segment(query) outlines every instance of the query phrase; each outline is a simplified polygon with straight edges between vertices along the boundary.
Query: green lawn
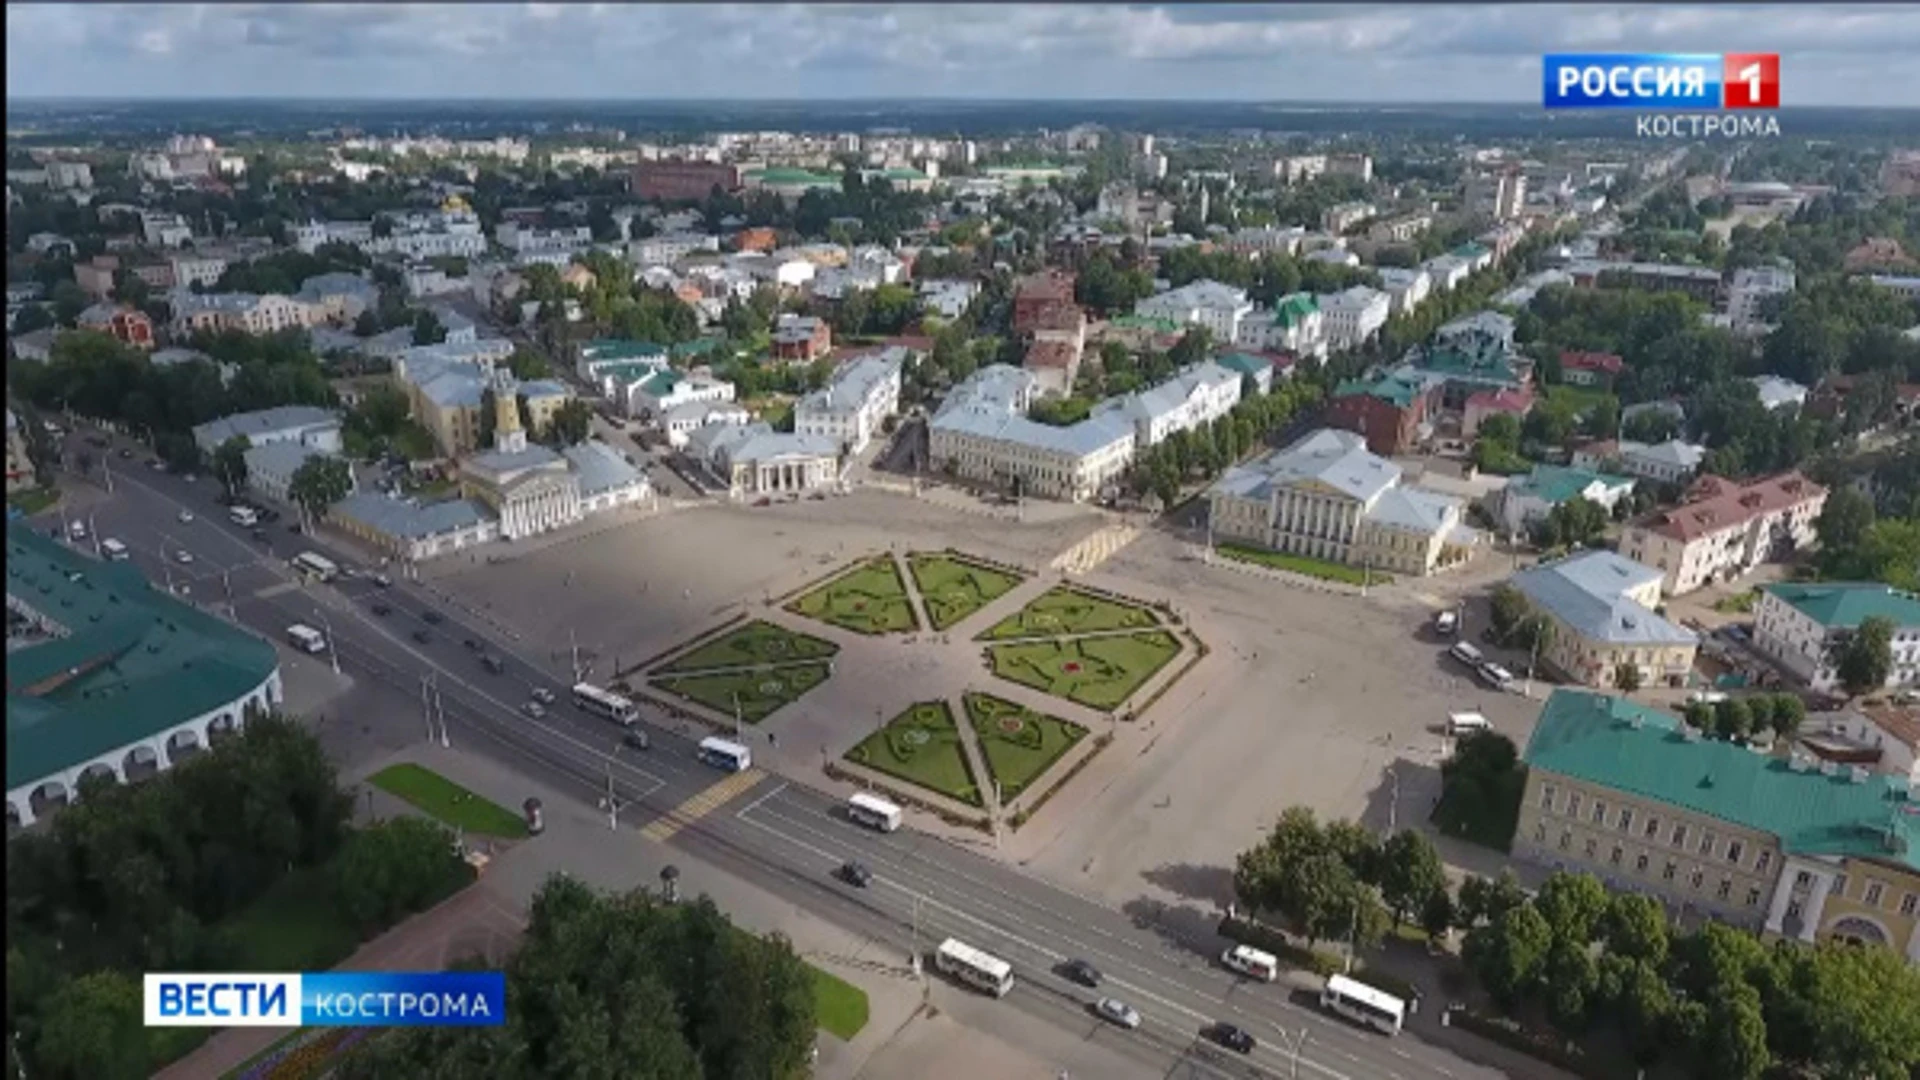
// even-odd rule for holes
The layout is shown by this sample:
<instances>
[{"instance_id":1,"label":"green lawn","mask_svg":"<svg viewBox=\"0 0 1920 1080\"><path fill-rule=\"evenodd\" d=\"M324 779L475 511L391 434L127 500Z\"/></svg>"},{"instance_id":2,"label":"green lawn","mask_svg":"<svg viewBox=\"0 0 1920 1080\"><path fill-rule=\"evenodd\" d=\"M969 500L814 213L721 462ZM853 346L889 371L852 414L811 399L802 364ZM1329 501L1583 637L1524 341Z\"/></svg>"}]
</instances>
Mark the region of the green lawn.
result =
<instances>
[{"instance_id":1,"label":"green lawn","mask_svg":"<svg viewBox=\"0 0 1920 1080\"><path fill-rule=\"evenodd\" d=\"M369 779L373 785L398 797L451 827L479 834L508 838L523 838L529 834L523 817L475 794L430 770L412 763L400 763L381 770Z\"/></svg>"},{"instance_id":2,"label":"green lawn","mask_svg":"<svg viewBox=\"0 0 1920 1080\"><path fill-rule=\"evenodd\" d=\"M828 663L814 662L782 666L654 678L651 685L668 693L701 704L726 716L734 715L736 696L741 719L747 723L757 723L826 681L831 673Z\"/></svg>"},{"instance_id":3,"label":"green lawn","mask_svg":"<svg viewBox=\"0 0 1920 1080\"><path fill-rule=\"evenodd\" d=\"M977 807L985 805L978 786L970 770L950 708L944 700L917 703L845 753L845 759Z\"/></svg>"},{"instance_id":4,"label":"green lawn","mask_svg":"<svg viewBox=\"0 0 1920 1080\"><path fill-rule=\"evenodd\" d=\"M897 567L889 555L864 563L840 577L806 593L786 605L788 611L862 634L875 635L913 631L918 627L908 594Z\"/></svg>"},{"instance_id":5,"label":"green lawn","mask_svg":"<svg viewBox=\"0 0 1920 1080\"><path fill-rule=\"evenodd\" d=\"M1573 410L1576 415L1583 416L1596 407L1612 394L1605 389L1594 387L1579 387L1566 384L1559 384L1546 388L1546 397L1549 402L1559 403L1563 402Z\"/></svg>"},{"instance_id":6,"label":"green lawn","mask_svg":"<svg viewBox=\"0 0 1920 1080\"><path fill-rule=\"evenodd\" d=\"M1391 576L1377 570L1368 572L1361 568L1314 558L1233 544L1216 544L1218 554L1231 559L1333 581L1357 585L1378 585L1391 583Z\"/></svg>"},{"instance_id":7,"label":"green lawn","mask_svg":"<svg viewBox=\"0 0 1920 1080\"><path fill-rule=\"evenodd\" d=\"M1130 634L1068 640L1035 640L994 644L987 648L994 675L1105 712L1117 708L1182 650L1179 641L1166 631L1155 630Z\"/></svg>"},{"instance_id":8,"label":"green lawn","mask_svg":"<svg viewBox=\"0 0 1920 1080\"><path fill-rule=\"evenodd\" d=\"M959 623L1020 584L1024 579L1016 574L971 563L948 555L915 553L908 556L908 565L934 631L944 631Z\"/></svg>"},{"instance_id":9,"label":"green lawn","mask_svg":"<svg viewBox=\"0 0 1920 1080\"><path fill-rule=\"evenodd\" d=\"M1054 587L1033 600L1020 611L1002 620L980 636L980 640L1003 640L1152 627L1159 625L1157 617L1145 606L1106 599L1065 585Z\"/></svg>"},{"instance_id":10,"label":"green lawn","mask_svg":"<svg viewBox=\"0 0 1920 1080\"><path fill-rule=\"evenodd\" d=\"M753 620L714 640L701 645L654 671L655 675L675 674L719 668L774 664L828 658L836 654L839 647L831 642L793 631L764 620Z\"/></svg>"},{"instance_id":11,"label":"green lawn","mask_svg":"<svg viewBox=\"0 0 1920 1080\"><path fill-rule=\"evenodd\" d=\"M844 1041L850 1041L865 1027L869 1018L869 999L865 991L825 971L809 965L818 1026Z\"/></svg>"},{"instance_id":12,"label":"green lawn","mask_svg":"<svg viewBox=\"0 0 1920 1080\"><path fill-rule=\"evenodd\" d=\"M53 505L59 498L58 489L35 487L11 494L6 498L9 507L19 510L23 515L30 516L40 513Z\"/></svg>"},{"instance_id":13,"label":"green lawn","mask_svg":"<svg viewBox=\"0 0 1920 1080\"><path fill-rule=\"evenodd\" d=\"M1014 800L1088 733L1083 727L987 694L974 692L964 695L964 704L990 772L999 783L1001 800Z\"/></svg>"}]
</instances>

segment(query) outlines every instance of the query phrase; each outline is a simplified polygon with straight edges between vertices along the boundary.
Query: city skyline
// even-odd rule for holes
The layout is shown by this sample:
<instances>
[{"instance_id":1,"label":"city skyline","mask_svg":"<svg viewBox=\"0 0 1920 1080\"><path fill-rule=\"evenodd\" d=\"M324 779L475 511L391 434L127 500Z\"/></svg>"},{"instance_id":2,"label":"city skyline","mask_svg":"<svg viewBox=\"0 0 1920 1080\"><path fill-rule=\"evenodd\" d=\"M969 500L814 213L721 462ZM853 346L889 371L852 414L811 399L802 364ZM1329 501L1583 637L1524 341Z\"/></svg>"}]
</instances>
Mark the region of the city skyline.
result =
<instances>
[{"instance_id":1,"label":"city skyline","mask_svg":"<svg viewBox=\"0 0 1920 1080\"><path fill-rule=\"evenodd\" d=\"M1920 84L1900 76L1899 61L1920 53L1920 5L1601 7L1562 5L1469 6L1443 5L608 5L32 5L8 5L9 98L475 100L1112 100L1522 104L1538 100L1541 53L1556 51L1781 52L1785 105L1920 107Z\"/></svg>"}]
</instances>

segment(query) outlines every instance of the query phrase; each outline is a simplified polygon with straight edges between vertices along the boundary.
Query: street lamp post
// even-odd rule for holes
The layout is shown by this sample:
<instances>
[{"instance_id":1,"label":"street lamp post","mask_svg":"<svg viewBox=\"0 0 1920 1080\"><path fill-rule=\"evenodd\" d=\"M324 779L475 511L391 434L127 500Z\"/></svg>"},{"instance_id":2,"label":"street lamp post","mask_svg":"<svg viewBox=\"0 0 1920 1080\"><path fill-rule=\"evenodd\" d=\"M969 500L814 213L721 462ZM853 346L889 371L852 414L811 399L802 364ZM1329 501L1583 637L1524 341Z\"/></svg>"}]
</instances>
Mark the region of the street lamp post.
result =
<instances>
[{"instance_id":1,"label":"street lamp post","mask_svg":"<svg viewBox=\"0 0 1920 1080\"><path fill-rule=\"evenodd\" d=\"M319 607L315 607L316 618L321 622L326 635L329 655L333 672L338 676L341 672L337 650L337 643L330 622Z\"/></svg>"},{"instance_id":2,"label":"street lamp post","mask_svg":"<svg viewBox=\"0 0 1920 1080\"><path fill-rule=\"evenodd\" d=\"M1400 792L1400 780L1397 768L1397 761L1389 767L1388 772L1391 785L1391 792L1389 808L1389 835L1397 831L1397 808Z\"/></svg>"},{"instance_id":3,"label":"street lamp post","mask_svg":"<svg viewBox=\"0 0 1920 1080\"><path fill-rule=\"evenodd\" d=\"M738 692L736 691L731 694L735 724L736 743L743 741L743 724Z\"/></svg>"}]
</instances>

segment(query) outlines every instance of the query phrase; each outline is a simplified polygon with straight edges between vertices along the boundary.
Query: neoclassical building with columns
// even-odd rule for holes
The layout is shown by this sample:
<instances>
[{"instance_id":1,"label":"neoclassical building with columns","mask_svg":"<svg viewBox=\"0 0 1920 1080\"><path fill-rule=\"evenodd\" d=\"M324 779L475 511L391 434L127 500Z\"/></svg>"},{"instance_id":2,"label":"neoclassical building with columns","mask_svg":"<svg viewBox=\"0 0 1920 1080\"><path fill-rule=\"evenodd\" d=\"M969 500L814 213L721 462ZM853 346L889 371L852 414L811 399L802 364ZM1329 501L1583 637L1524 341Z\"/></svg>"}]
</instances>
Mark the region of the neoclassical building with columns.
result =
<instances>
[{"instance_id":1,"label":"neoclassical building with columns","mask_svg":"<svg viewBox=\"0 0 1920 1080\"><path fill-rule=\"evenodd\" d=\"M7 526L7 802L10 827L25 827L76 797L83 777L101 776L122 782L150 775L210 746L213 740L280 706L282 689L277 653L269 643L153 588L130 562L97 562L19 523Z\"/></svg>"},{"instance_id":2,"label":"neoclassical building with columns","mask_svg":"<svg viewBox=\"0 0 1920 1080\"><path fill-rule=\"evenodd\" d=\"M1547 701L1523 757L1529 770L1511 853L1536 865L1595 874L1611 889L1654 895L1682 920L1709 918L1774 937L1808 942L1838 940L1890 948L1920 966L1920 807L1906 780L1699 735L1667 713L1612 696L1562 688Z\"/></svg>"},{"instance_id":3,"label":"neoclassical building with columns","mask_svg":"<svg viewBox=\"0 0 1920 1080\"><path fill-rule=\"evenodd\" d=\"M489 506L498 518L498 535L510 541L554 530L581 521L586 514L645 500L651 493L644 476L621 455L600 443L585 443L564 453L528 443L516 399L519 386L505 370L494 375L496 413L493 449L469 457L462 465L460 483L465 496Z\"/></svg>"}]
</instances>

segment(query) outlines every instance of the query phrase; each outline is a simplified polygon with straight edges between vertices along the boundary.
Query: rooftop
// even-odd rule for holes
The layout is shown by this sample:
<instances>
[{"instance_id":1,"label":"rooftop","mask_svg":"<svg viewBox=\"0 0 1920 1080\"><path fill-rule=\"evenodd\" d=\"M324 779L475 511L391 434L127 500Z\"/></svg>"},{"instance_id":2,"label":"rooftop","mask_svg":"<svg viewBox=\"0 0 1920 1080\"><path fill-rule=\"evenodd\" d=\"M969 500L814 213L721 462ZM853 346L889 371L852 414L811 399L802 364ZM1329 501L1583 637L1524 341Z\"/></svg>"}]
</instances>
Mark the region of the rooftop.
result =
<instances>
[{"instance_id":1,"label":"rooftop","mask_svg":"<svg viewBox=\"0 0 1920 1080\"><path fill-rule=\"evenodd\" d=\"M1757 517L1826 496L1826 489L1808 480L1796 470L1741 485L1708 474L1696 482L1689 501L1676 508L1654 515L1643 523L1644 528L1684 541L1741 525Z\"/></svg>"},{"instance_id":2,"label":"rooftop","mask_svg":"<svg viewBox=\"0 0 1920 1080\"><path fill-rule=\"evenodd\" d=\"M1229 470L1215 488L1242 498L1267 499L1274 488L1309 482L1321 483L1361 502L1369 502L1401 479L1400 467L1367 451L1363 436L1337 429L1322 429L1305 437L1293 445Z\"/></svg>"},{"instance_id":3,"label":"rooftop","mask_svg":"<svg viewBox=\"0 0 1920 1080\"><path fill-rule=\"evenodd\" d=\"M1587 551L1527 569L1513 576L1512 583L1528 599L1588 639L1614 644L1693 645L1699 640L1693 632L1675 625L1628 596L1627 592L1660 582L1662 573L1609 551Z\"/></svg>"},{"instance_id":4,"label":"rooftop","mask_svg":"<svg viewBox=\"0 0 1920 1080\"><path fill-rule=\"evenodd\" d=\"M279 660L270 644L152 588L131 562L103 563L84 557L23 525L8 524L7 594L67 628L70 634L11 652L7 656L7 776L9 789L35 781L175 727L246 696L276 672Z\"/></svg>"},{"instance_id":5,"label":"rooftop","mask_svg":"<svg viewBox=\"0 0 1920 1080\"><path fill-rule=\"evenodd\" d=\"M1851 629L1858 627L1862 620L1873 617L1889 618L1899 628L1920 627L1920 596L1879 583L1782 583L1762 586L1763 591L1826 627Z\"/></svg>"},{"instance_id":6,"label":"rooftop","mask_svg":"<svg viewBox=\"0 0 1920 1080\"><path fill-rule=\"evenodd\" d=\"M362 491L352 494L330 509L330 514L350 518L386 535L410 539L422 539L460 531L490 520L491 514L479 503L466 499L454 499L420 505L373 492Z\"/></svg>"},{"instance_id":7,"label":"rooftop","mask_svg":"<svg viewBox=\"0 0 1920 1080\"><path fill-rule=\"evenodd\" d=\"M293 405L231 415L196 426L193 431L196 440L202 444L216 446L235 436L253 437L279 433L294 429L338 427L341 421L334 411L314 406Z\"/></svg>"},{"instance_id":8,"label":"rooftop","mask_svg":"<svg viewBox=\"0 0 1920 1080\"><path fill-rule=\"evenodd\" d=\"M1674 806L1775 836L1786 854L1864 857L1920 871L1920 806L1906 793L1904 783L1879 774L1856 781L1843 771L1829 776L1816 770L1798 771L1786 761L1731 742L1683 737L1675 716L1607 695L1560 688L1548 699L1522 758L1532 768Z\"/></svg>"},{"instance_id":9,"label":"rooftop","mask_svg":"<svg viewBox=\"0 0 1920 1080\"><path fill-rule=\"evenodd\" d=\"M610 490L627 487L644 482L640 472L625 455L603 442L591 440L562 449L562 456L570 463L577 478L580 494L584 497L591 497Z\"/></svg>"},{"instance_id":10,"label":"rooftop","mask_svg":"<svg viewBox=\"0 0 1920 1080\"><path fill-rule=\"evenodd\" d=\"M1609 488L1634 486L1634 478L1613 475L1594 470L1537 463L1526 477L1510 482L1507 489L1510 494L1524 494L1555 505L1582 495L1597 483Z\"/></svg>"},{"instance_id":11,"label":"rooftop","mask_svg":"<svg viewBox=\"0 0 1920 1080\"><path fill-rule=\"evenodd\" d=\"M808 394L797 403L796 410L811 413L852 413L866 405L876 388L886 381L899 376L908 356L906 348L894 346L874 354L864 355L840 367L833 375L827 386Z\"/></svg>"}]
</instances>

